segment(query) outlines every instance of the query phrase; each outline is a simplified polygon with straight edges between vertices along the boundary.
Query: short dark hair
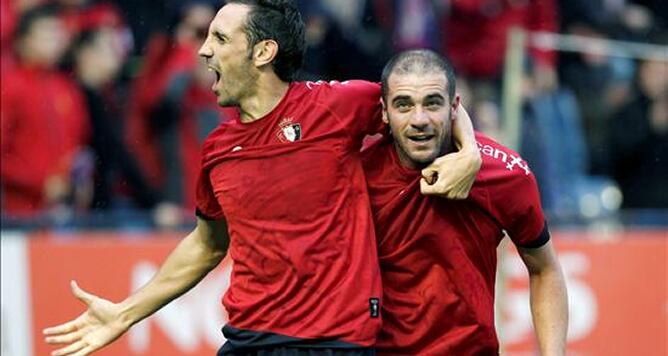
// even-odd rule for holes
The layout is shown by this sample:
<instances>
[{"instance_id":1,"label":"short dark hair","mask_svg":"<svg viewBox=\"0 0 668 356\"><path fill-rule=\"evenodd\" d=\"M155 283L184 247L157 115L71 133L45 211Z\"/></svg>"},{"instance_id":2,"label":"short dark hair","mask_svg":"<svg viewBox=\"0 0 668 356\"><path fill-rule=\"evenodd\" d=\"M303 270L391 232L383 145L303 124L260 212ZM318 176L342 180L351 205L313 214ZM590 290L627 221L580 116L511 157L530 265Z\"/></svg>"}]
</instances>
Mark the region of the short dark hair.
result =
<instances>
[{"instance_id":1,"label":"short dark hair","mask_svg":"<svg viewBox=\"0 0 668 356\"><path fill-rule=\"evenodd\" d=\"M456 80L453 68L447 59L432 50L426 49L413 49L400 52L391 58L384 67L381 78L381 89L383 99L387 99L388 87L388 81L391 74L405 74L414 73L419 74L436 72L435 73L444 73L447 81L447 88L450 101L454 99L456 87Z\"/></svg>"},{"instance_id":2,"label":"short dark hair","mask_svg":"<svg viewBox=\"0 0 668 356\"><path fill-rule=\"evenodd\" d=\"M244 29L249 43L249 49L261 41L270 39L276 41L278 45L278 53L272 64L275 73L282 81L292 81L303 64L306 46L305 41L305 26L300 13L294 2L290 0L230 0L226 3L244 4L251 7Z\"/></svg>"},{"instance_id":3,"label":"short dark hair","mask_svg":"<svg viewBox=\"0 0 668 356\"><path fill-rule=\"evenodd\" d=\"M53 4L47 4L38 6L27 11L21 16L17 25L15 35L15 39L19 41L29 34L34 24L38 21L44 18L54 18L60 16L60 6Z\"/></svg>"}]
</instances>

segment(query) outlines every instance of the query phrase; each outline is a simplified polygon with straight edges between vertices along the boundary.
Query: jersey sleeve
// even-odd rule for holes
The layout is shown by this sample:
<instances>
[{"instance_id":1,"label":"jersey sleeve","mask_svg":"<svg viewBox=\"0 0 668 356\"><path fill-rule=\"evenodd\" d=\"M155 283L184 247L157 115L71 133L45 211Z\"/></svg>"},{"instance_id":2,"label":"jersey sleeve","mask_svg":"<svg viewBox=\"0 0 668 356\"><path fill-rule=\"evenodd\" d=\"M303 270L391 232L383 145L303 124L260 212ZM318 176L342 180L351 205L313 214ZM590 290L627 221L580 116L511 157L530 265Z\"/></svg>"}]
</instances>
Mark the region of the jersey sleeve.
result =
<instances>
[{"instance_id":1,"label":"jersey sleeve","mask_svg":"<svg viewBox=\"0 0 668 356\"><path fill-rule=\"evenodd\" d=\"M219 220L224 218L224 215L212 188L207 170L200 170L196 191L196 215L205 220Z\"/></svg>"},{"instance_id":2,"label":"jersey sleeve","mask_svg":"<svg viewBox=\"0 0 668 356\"><path fill-rule=\"evenodd\" d=\"M510 237L514 244L520 247L531 248L537 248L548 242L550 238L540 200L540 194L534 174L530 170L528 164L516 153L490 140L481 140L478 134L478 142L483 160L483 166L481 170L489 199L490 210Z\"/></svg>"},{"instance_id":3,"label":"jersey sleeve","mask_svg":"<svg viewBox=\"0 0 668 356\"><path fill-rule=\"evenodd\" d=\"M208 158L207 152L211 152L214 146L213 142L218 129L213 131L208 138L204 142L201 154L202 158L196 186L196 215L205 220L219 220L224 218L223 210L218 201L211 183L209 164L207 164Z\"/></svg>"},{"instance_id":4,"label":"jersey sleeve","mask_svg":"<svg viewBox=\"0 0 668 356\"><path fill-rule=\"evenodd\" d=\"M380 84L361 80L353 80L341 82L318 82L314 84L322 87L323 94L322 99L346 128L354 139L361 145L362 140L365 136L379 133L383 133L386 127L382 120L382 109L380 101L380 95L381 93Z\"/></svg>"},{"instance_id":5,"label":"jersey sleeve","mask_svg":"<svg viewBox=\"0 0 668 356\"><path fill-rule=\"evenodd\" d=\"M550 237L545 218L541 207L539 190L533 173L526 175L523 173L514 173L513 178L509 180L507 190L508 191L499 202L502 223L506 231L516 246L527 248L537 248L542 246L549 241Z\"/></svg>"}]
</instances>

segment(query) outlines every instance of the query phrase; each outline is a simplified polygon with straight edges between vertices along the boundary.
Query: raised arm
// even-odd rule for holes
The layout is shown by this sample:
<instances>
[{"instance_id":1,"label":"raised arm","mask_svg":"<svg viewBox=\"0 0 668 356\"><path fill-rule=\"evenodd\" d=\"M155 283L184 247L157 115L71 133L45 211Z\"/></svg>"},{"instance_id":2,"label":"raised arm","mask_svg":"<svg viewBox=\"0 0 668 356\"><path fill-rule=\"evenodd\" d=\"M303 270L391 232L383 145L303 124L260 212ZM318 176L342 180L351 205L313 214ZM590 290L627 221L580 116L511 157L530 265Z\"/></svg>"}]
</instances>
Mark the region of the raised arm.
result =
<instances>
[{"instance_id":1,"label":"raised arm","mask_svg":"<svg viewBox=\"0 0 668 356\"><path fill-rule=\"evenodd\" d=\"M47 343L67 345L51 353L55 356L70 355L80 356L87 355L103 347L117 339L133 325L152 314L171 301L191 289L219 264L226 254L229 242L225 220L209 221L198 219L196 228L186 237L179 244L166 259L154 277L143 287L120 303L114 303L81 290L76 283L72 282L72 293L87 306L87 310L74 320L44 330Z\"/></svg>"},{"instance_id":2,"label":"raised arm","mask_svg":"<svg viewBox=\"0 0 668 356\"><path fill-rule=\"evenodd\" d=\"M538 248L518 248L519 253L528 270L530 279L530 301L532 317L537 336L540 349L540 354L544 356L565 355L568 318L568 308L567 293L563 275L551 242L549 241L544 245Z\"/></svg>"},{"instance_id":3,"label":"raised arm","mask_svg":"<svg viewBox=\"0 0 668 356\"><path fill-rule=\"evenodd\" d=\"M438 158L429 166L422 171L421 192L426 195L436 195L451 199L465 199L468 195L482 164L482 160L476 144L472 123L468 114L461 104L458 104L456 116L452 126L453 134L458 151Z\"/></svg>"}]
</instances>

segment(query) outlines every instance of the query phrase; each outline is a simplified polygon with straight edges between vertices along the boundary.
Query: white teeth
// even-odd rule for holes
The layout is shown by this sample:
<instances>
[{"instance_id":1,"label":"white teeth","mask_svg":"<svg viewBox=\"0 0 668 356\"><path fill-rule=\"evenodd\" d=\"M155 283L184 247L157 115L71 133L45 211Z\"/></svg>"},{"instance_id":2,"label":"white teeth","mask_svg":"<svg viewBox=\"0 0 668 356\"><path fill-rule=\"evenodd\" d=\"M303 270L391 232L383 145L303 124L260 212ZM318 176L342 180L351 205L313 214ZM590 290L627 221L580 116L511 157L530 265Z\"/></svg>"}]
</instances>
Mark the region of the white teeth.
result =
<instances>
[{"instance_id":1,"label":"white teeth","mask_svg":"<svg viewBox=\"0 0 668 356\"><path fill-rule=\"evenodd\" d=\"M408 137L412 140L417 141L425 141L431 139L432 136L412 136L414 137Z\"/></svg>"}]
</instances>

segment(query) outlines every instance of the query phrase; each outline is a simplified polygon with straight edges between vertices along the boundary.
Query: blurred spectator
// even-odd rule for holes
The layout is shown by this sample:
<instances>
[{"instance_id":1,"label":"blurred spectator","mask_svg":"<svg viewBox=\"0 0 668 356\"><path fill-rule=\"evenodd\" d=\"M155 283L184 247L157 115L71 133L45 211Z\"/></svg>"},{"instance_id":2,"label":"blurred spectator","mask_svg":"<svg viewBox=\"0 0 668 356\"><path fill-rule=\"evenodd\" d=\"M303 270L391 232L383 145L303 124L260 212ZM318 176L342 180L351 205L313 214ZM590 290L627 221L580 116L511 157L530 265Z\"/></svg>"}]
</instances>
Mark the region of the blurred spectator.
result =
<instances>
[{"instance_id":1,"label":"blurred spectator","mask_svg":"<svg viewBox=\"0 0 668 356\"><path fill-rule=\"evenodd\" d=\"M563 56L562 75L564 85L574 91L581 113L583 126L590 158L588 164L590 174L610 175L610 161L608 141L609 119L611 115L629 97L633 69L632 62L626 59L616 58L594 53L578 53ZM586 26L577 26L572 28L572 33L597 39L608 39L607 35L591 24Z\"/></svg>"},{"instance_id":2,"label":"blurred spectator","mask_svg":"<svg viewBox=\"0 0 668 356\"><path fill-rule=\"evenodd\" d=\"M122 27L124 22L122 16L117 8L113 3L105 1L79 0L55 0L62 8L62 18L69 31L75 35L82 31L89 30L93 30L100 27L112 27L110 28Z\"/></svg>"},{"instance_id":3,"label":"blurred spectator","mask_svg":"<svg viewBox=\"0 0 668 356\"><path fill-rule=\"evenodd\" d=\"M590 158L590 174L612 175L615 163L611 158L610 122L612 115L616 112L632 98L633 74L635 70L635 63L631 59L592 53L579 53L562 55L561 76L564 85L574 90L581 110ZM661 23L656 20L656 14L641 3L655 7L652 1L631 1L621 0L617 1L595 0L588 1L562 0L560 6L564 16L563 29L565 33L601 39L615 39L639 42L647 42L647 35Z\"/></svg>"},{"instance_id":4,"label":"blurred spectator","mask_svg":"<svg viewBox=\"0 0 668 356\"><path fill-rule=\"evenodd\" d=\"M382 15L375 6L376 0L300 0L299 4L304 16L306 27L307 53L302 75L302 79L313 80L327 79L332 80L359 79L378 80L385 61L391 56L391 45L388 34L384 33L378 20L378 15Z\"/></svg>"},{"instance_id":5,"label":"blurred spectator","mask_svg":"<svg viewBox=\"0 0 668 356\"><path fill-rule=\"evenodd\" d=\"M90 145L95 159L95 180L91 208L96 209L110 209L121 194L121 186L129 188L138 206L145 209L156 205L156 195L148 185L139 168L135 158L131 156L125 145L125 141L121 134L120 108L117 100L118 96L114 82L125 59L125 50L119 45L118 32L112 27L107 26L82 32L73 45L72 49L75 75L84 95L89 114L92 133Z\"/></svg>"},{"instance_id":6,"label":"blurred spectator","mask_svg":"<svg viewBox=\"0 0 668 356\"><path fill-rule=\"evenodd\" d=\"M574 32L573 26L590 26L596 28L611 28L616 23L620 13L624 8L626 0L609 1L607 0L591 0L587 1L575 0L560 0L559 3L560 12L562 16L561 27L564 32Z\"/></svg>"},{"instance_id":7,"label":"blurred spectator","mask_svg":"<svg viewBox=\"0 0 668 356\"><path fill-rule=\"evenodd\" d=\"M459 0L450 2L449 14L444 21L444 48L459 74L472 79L495 80L500 79L505 51L507 36L510 29L517 27L532 31L544 31L555 32L558 27L558 17L556 5L554 0L516 0L512 1L498 0ZM535 74L544 77L541 81L545 87L553 86L556 79L554 72L556 56L554 52L534 49L529 52L535 64Z\"/></svg>"},{"instance_id":8,"label":"blurred spectator","mask_svg":"<svg viewBox=\"0 0 668 356\"><path fill-rule=\"evenodd\" d=\"M217 105L215 97L210 90L213 79L212 75L198 58L197 51L208 31L208 25L214 15L214 8L207 2L190 1L184 4L175 17L169 35L158 35L152 40L144 59L144 65L132 87L128 128L128 135L130 146L139 159L142 168L152 186L159 192L161 200L189 209L194 209L195 186L199 167L200 145L209 132L227 115L234 114L229 111L225 114Z\"/></svg>"},{"instance_id":9,"label":"blurred spectator","mask_svg":"<svg viewBox=\"0 0 668 356\"><path fill-rule=\"evenodd\" d=\"M29 215L38 213L43 209L62 205L72 196L77 196L70 181L74 162L80 160L79 154L82 146L87 142L89 133L86 111L82 96L73 82L55 69L68 46L66 31L55 7L43 6L27 11L19 21L16 31L16 49L18 61L16 68L7 71L4 76L0 109L1 131L1 153L2 205L4 213L15 215Z\"/></svg>"},{"instance_id":10,"label":"blurred spectator","mask_svg":"<svg viewBox=\"0 0 668 356\"><path fill-rule=\"evenodd\" d=\"M132 33L125 23L124 18L119 9L114 3L109 1L81 0L55 0L62 8L62 17L65 24L72 37L75 38L83 31L89 31L104 27L117 33L113 37L115 41L115 46L119 46L124 55L130 52L133 46L133 40Z\"/></svg>"},{"instance_id":11,"label":"blurred spectator","mask_svg":"<svg viewBox=\"0 0 668 356\"><path fill-rule=\"evenodd\" d=\"M632 100L621 108L611 120L611 138L610 145L613 165L613 175L621 187L624 198L623 208L668 208L668 193L666 178L668 174L668 62L664 61L644 61L639 64L636 79L636 91ZM663 45L668 45L668 41L664 41Z\"/></svg>"},{"instance_id":12,"label":"blurred spectator","mask_svg":"<svg viewBox=\"0 0 668 356\"><path fill-rule=\"evenodd\" d=\"M16 28L19 17L25 12L41 4L45 0L0 0L0 74L14 65L15 60L12 47Z\"/></svg>"},{"instance_id":13,"label":"blurred spectator","mask_svg":"<svg viewBox=\"0 0 668 356\"><path fill-rule=\"evenodd\" d=\"M632 2L636 4L641 5L645 7L656 17L657 21L657 27L665 29L668 25L668 2L664 0L633 0Z\"/></svg>"},{"instance_id":14,"label":"blurred spectator","mask_svg":"<svg viewBox=\"0 0 668 356\"><path fill-rule=\"evenodd\" d=\"M440 31L438 27L438 22L441 18L444 8L444 2L433 1L429 0L402 0L380 1L375 0L374 2L376 17L377 15L385 31L391 34L391 39L394 51L398 51L413 48L428 48L436 50L440 47Z\"/></svg>"},{"instance_id":15,"label":"blurred spectator","mask_svg":"<svg viewBox=\"0 0 668 356\"><path fill-rule=\"evenodd\" d=\"M555 0L458 0L448 2L449 8L443 22L443 49L452 62L463 83L470 89L472 102L466 104L471 105L475 117L484 117L491 130L498 128L498 111L500 99L500 83L503 67L507 37L510 30L515 27L531 31L543 31L556 32L558 25L558 15ZM556 54L551 51L533 49L529 51L531 67L530 71L536 89L540 91L551 91L557 86L557 78L555 68ZM486 127L478 127L484 131Z\"/></svg>"}]
</instances>

